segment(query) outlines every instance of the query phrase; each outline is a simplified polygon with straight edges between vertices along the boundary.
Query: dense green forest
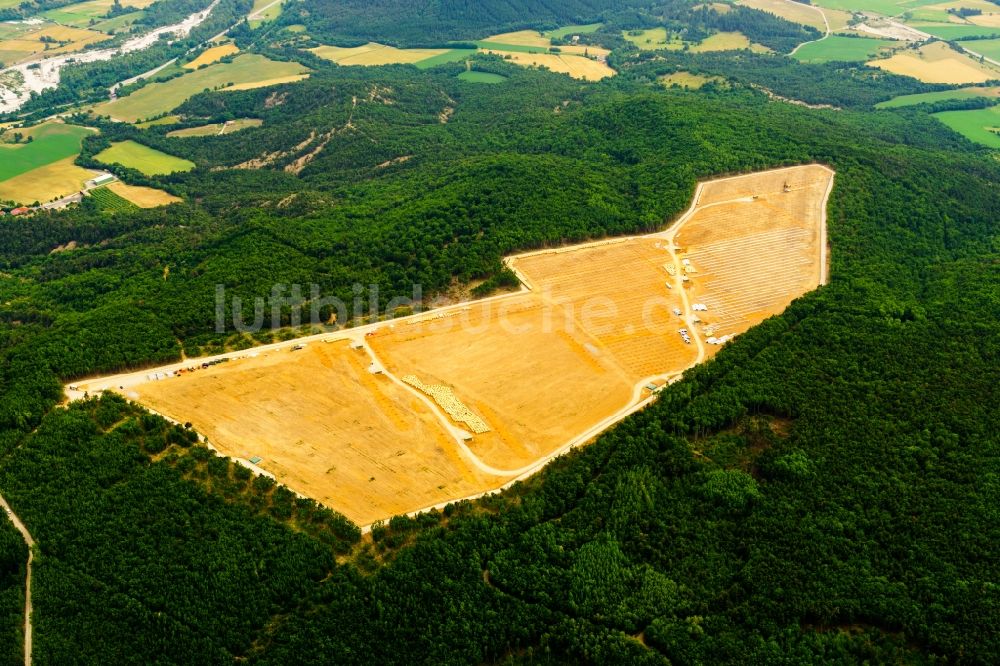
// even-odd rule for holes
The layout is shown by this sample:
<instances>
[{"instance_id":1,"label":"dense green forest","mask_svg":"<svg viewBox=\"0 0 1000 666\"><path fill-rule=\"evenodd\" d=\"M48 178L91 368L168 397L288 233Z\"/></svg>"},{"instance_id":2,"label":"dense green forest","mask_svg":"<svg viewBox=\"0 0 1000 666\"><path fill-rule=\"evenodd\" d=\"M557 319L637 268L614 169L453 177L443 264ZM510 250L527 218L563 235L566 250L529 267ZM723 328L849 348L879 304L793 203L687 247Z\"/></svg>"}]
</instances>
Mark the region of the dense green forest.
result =
<instances>
[{"instance_id":1,"label":"dense green forest","mask_svg":"<svg viewBox=\"0 0 1000 666\"><path fill-rule=\"evenodd\" d=\"M258 90L199 94L182 105L179 124L144 128L97 121L101 136L86 138L81 165L112 140L133 139L196 162L195 171L153 178L122 170L128 181L165 188L186 199L165 209L132 210L107 201L0 222L0 488L36 540L34 660L39 664L171 663L340 664L995 663L1000 657L1000 439L1000 261L1000 162L919 110L872 111L875 102L933 87L845 64L803 65L777 55L660 53L621 55L619 75L595 85L477 55L474 67L506 76L502 85L475 85L456 78L465 65L320 68L306 81ZM366 537L343 517L211 453L193 433L111 396L60 407L62 381L253 344L302 332L283 328L249 337L214 331L215 284L243 297L266 296L274 283L313 285L349 301L353 283L377 284L383 299L408 295L415 282L430 296L459 282L500 277L500 257L512 251L659 228L687 207L697 179L814 161L838 172L828 207L832 281L733 341L642 411L505 494L375 526ZM18 664L25 549L17 533L0 521L0 632L0 660ZM583 3L552 11L511 5L527 23L510 24L504 10L454 9L465 32L541 25L556 10L560 20L587 20L609 10L647 21L648 5ZM361 3L346 2L320 17L347 26L394 17L402 26L433 19L439 5L385 3L377 18ZM172 139L169 130L238 117L259 117L264 124L229 135ZM729 83L695 92L664 89L657 78L678 69L722 75ZM842 109L810 109L773 100L771 94ZM265 156L258 168L231 168Z\"/></svg>"},{"instance_id":2,"label":"dense green forest","mask_svg":"<svg viewBox=\"0 0 1000 666\"><path fill-rule=\"evenodd\" d=\"M28 553L27 547L20 534L8 519L4 511L0 509L0 637L0 664L11 666L23 664L23 639L25 571Z\"/></svg>"}]
</instances>

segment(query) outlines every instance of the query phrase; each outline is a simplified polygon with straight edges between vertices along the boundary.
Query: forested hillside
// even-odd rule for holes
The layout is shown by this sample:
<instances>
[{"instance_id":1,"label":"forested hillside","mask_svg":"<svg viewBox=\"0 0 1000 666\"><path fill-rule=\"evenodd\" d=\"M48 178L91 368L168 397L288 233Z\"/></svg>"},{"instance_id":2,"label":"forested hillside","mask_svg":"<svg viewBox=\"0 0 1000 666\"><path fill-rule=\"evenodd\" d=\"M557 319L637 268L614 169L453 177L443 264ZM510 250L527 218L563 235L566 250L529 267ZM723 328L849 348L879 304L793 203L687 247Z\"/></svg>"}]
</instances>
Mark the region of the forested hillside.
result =
<instances>
[{"instance_id":1,"label":"forested hillside","mask_svg":"<svg viewBox=\"0 0 1000 666\"><path fill-rule=\"evenodd\" d=\"M401 68L363 75L352 72L286 90L285 108L262 109L261 142L313 102L317 128L343 124L343 100L367 85L394 92L399 103L374 105L358 113L358 131L393 138L391 151L331 150L296 176L284 172L188 173L167 179L195 202L160 211L104 215L82 209L0 226L3 242L3 452L0 484L39 542L36 652L40 661L117 661L224 662L241 655L259 663L584 662L910 661L937 656L990 662L995 611L996 472L998 294L995 249L998 168L923 116L803 110L746 90L701 94L651 89L639 76L584 90L559 75L514 70L504 87L457 86L450 71L425 76ZM412 521L398 518L334 561L357 537L339 527L303 529L300 510L190 446L185 434L109 400L50 412L61 378L124 368L215 348L226 342L212 331L212 288L220 281L245 294L264 294L273 282L316 282L333 291L372 280L393 296L417 279L433 288L492 273L501 255L515 249L656 227L686 206L697 177L809 161L827 162L838 171L831 203L832 283L738 340L643 412L504 498ZM212 138L182 140L200 160L242 159L242 147L222 136L211 153ZM208 96L190 104L208 113L227 112ZM433 116L442 103L456 106L448 124ZM250 111L262 98L252 91L236 98ZM390 169L376 165L400 154L414 157ZM294 180L301 204L283 204ZM354 145L352 132L337 133L331 141ZM78 249L49 254L74 239ZM253 191L258 209L238 195Z\"/></svg>"},{"instance_id":2,"label":"forested hillside","mask_svg":"<svg viewBox=\"0 0 1000 666\"><path fill-rule=\"evenodd\" d=\"M1000 162L920 110L872 111L876 102L934 87L844 64L803 65L777 55L636 52L625 47L611 56L620 74L595 85L483 55L424 71L405 65L371 68L315 63L309 80L248 91L202 92L182 104L177 122L143 128L73 115L101 131L84 141L81 166L113 141L131 139L196 163L193 171L154 177L115 167L122 179L169 190L185 200L165 208L114 211L93 203L0 221L0 489L38 541L34 572L34 661L39 664L501 664L994 663L1000 660L1000 437L1000 255ZM428 297L502 276L500 259L511 252L661 228L688 207L698 179L816 161L837 171L828 207L832 281L728 344L642 411L503 494L377 525L365 536L342 516L210 452L193 433L111 395L63 405L62 382L283 339L310 331L285 327L250 335L215 331L215 287L222 283L230 296L266 297L275 283L317 284L323 294L351 301L353 284L377 285L383 303L420 285ZM682 14L693 34L726 15L680 3L587 0L565 3L306 2L259 34L303 21L330 37L414 44L604 18L620 37L621 26L668 25ZM0 663L20 663L25 545L0 517ZM140 59L67 71L69 86L33 103L41 112L149 65ZM249 117L263 121L231 135L168 137L175 129ZM719 76L698 92L664 88L659 78L679 70ZM756 28L786 49L808 32L766 19ZM460 80L466 69L502 76L494 86ZM247 11L247 0L222 0L229 17ZM267 44L271 56L308 58ZM773 96L839 109L810 109Z\"/></svg>"},{"instance_id":3,"label":"forested hillside","mask_svg":"<svg viewBox=\"0 0 1000 666\"><path fill-rule=\"evenodd\" d=\"M783 20L772 14L734 5L725 5L722 10L681 0L572 0L555 3L535 0L507 0L473 3L456 0L407 2L400 0L382 0L376 3L354 0L333 3L322 0L306 0L299 6L293 6L281 19L286 24L303 23L312 36L323 41L351 44L372 40L402 46L437 46L456 41L471 41L499 33L524 29L547 30L570 24L603 23L596 40L609 46L626 46L620 35L622 29L664 26L696 42L718 31L741 31L752 40L781 52L789 52L796 44L820 36L815 30Z\"/></svg>"},{"instance_id":4,"label":"forested hillside","mask_svg":"<svg viewBox=\"0 0 1000 666\"><path fill-rule=\"evenodd\" d=\"M460 0L381 0L377 2L362 0L348 0L334 3L321 0L305 0L299 10L290 14L285 20L295 21L302 17L316 34L367 40L428 44L454 40L480 39L491 34L526 28L557 27L561 25L597 21L605 11L651 6L656 0L568 0L556 3L537 0L492 0L488 2L471 3Z\"/></svg>"}]
</instances>

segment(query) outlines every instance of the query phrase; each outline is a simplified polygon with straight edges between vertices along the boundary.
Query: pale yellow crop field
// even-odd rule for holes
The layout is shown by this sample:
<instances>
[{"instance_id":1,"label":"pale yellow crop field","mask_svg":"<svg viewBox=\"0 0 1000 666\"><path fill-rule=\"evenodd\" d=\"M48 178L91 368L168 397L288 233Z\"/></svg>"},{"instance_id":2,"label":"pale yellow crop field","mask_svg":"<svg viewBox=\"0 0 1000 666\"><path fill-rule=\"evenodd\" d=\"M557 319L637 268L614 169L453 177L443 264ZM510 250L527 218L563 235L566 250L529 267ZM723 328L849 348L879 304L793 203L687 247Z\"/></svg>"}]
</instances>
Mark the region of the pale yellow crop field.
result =
<instances>
[{"instance_id":1,"label":"pale yellow crop field","mask_svg":"<svg viewBox=\"0 0 1000 666\"><path fill-rule=\"evenodd\" d=\"M815 4L808 5L791 0L738 0L738 4L770 13L790 21L813 27L823 33L825 29L823 15L828 20L830 31L835 32L846 29L852 17L850 12L822 7Z\"/></svg>"},{"instance_id":2,"label":"pale yellow crop field","mask_svg":"<svg viewBox=\"0 0 1000 666\"><path fill-rule=\"evenodd\" d=\"M870 61L868 65L901 75L909 76L928 83L945 83L958 84L979 83L1000 78L1000 70L985 63L980 63L966 55L954 51L945 42L934 42L921 47L917 50L905 49L889 58Z\"/></svg>"},{"instance_id":3,"label":"pale yellow crop field","mask_svg":"<svg viewBox=\"0 0 1000 666\"><path fill-rule=\"evenodd\" d=\"M0 182L0 200L12 200L19 204L30 204L36 201L43 203L82 190L86 181L94 177L95 173L74 164L75 155L32 170Z\"/></svg>"},{"instance_id":4,"label":"pale yellow crop field","mask_svg":"<svg viewBox=\"0 0 1000 666\"><path fill-rule=\"evenodd\" d=\"M216 62L227 56L235 54L239 52L239 48L233 43L225 43L208 49L203 52L196 58L183 66L188 69L197 69L202 66Z\"/></svg>"},{"instance_id":5,"label":"pale yellow crop field","mask_svg":"<svg viewBox=\"0 0 1000 666\"><path fill-rule=\"evenodd\" d=\"M116 181L107 185L108 189L131 202L141 208L152 208L167 205L181 201L182 199L162 190L143 186L136 186L127 184L120 181Z\"/></svg>"},{"instance_id":6,"label":"pale yellow crop field","mask_svg":"<svg viewBox=\"0 0 1000 666\"><path fill-rule=\"evenodd\" d=\"M401 49L372 42L363 46L348 48L329 46L321 46L310 50L318 56L335 62L341 65L364 65L373 66L391 64L412 64L447 52L449 49Z\"/></svg>"},{"instance_id":7,"label":"pale yellow crop field","mask_svg":"<svg viewBox=\"0 0 1000 666\"><path fill-rule=\"evenodd\" d=\"M537 54L486 49L485 52L496 54L516 64L524 66L543 66L554 72L567 74L574 78L591 81L597 81L615 75L615 71L606 64L599 61L576 55L548 54Z\"/></svg>"}]
</instances>

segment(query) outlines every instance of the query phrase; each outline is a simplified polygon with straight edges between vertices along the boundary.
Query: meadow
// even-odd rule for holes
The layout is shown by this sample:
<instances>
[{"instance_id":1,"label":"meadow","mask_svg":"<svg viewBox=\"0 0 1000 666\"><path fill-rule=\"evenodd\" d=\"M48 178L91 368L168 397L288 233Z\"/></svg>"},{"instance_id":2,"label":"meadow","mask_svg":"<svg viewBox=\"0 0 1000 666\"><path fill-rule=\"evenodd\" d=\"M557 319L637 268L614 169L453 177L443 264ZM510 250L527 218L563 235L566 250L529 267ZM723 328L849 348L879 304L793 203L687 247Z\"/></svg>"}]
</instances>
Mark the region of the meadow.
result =
<instances>
[{"instance_id":1,"label":"meadow","mask_svg":"<svg viewBox=\"0 0 1000 666\"><path fill-rule=\"evenodd\" d=\"M655 50L666 48L671 45L676 45L676 49L681 47L682 43L679 39L669 39L665 28L659 27L642 30L623 31L623 35L624 39L636 45L639 49L646 50Z\"/></svg>"},{"instance_id":2,"label":"meadow","mask_svg":"<svg viewBox=\"0 0 1000 666\"><path fill-rule=\"evenodd\" d=\"M907 11L911 11L923 6L937 4L941 0L906 0L899 2L892 0L818 0L814 3L822 7L849 12L868 11L888 16L897 16Z\"/></svg>"},{"instance_id":3,"label":"meadow","mask_svg":"<svg viewBox=\"0 0 1000 666\"><path fill-rule=\"evenodd\" d=\"M573 35L582 34L589 34L597 31L604 24L600 23L591 23L593 24L573 25L565 26L544 32L545 36L551 39L561 39L569 37Z\"/></svg>"},{"instance_id":4,"label":"meadow","mask_svg":"<svg viewBox=\"0 0 1000 666\"><path fill-rule=\"evenodd\" d=\"M255 29L264 23L276 19L281 13L284 2L274 2L274 0L255 0L252 8L248 16L248 24L251 29Z\"/></svg>"},{"instance_id":5,"label":"meadow","mask_svg":"<svg viewBox=\"0 0 1000 666\"><path fill-rule=\"evenodd\" d=\"M477 51L470 49L454 49L419 61L413 64L419 69L427 69L442 64L460 61L468 58Z\"/></svg>"},{"instance_id":6,"label":"meadow","mask_svg":"<svg viewBox=\"0 0 1000 666\"><path fill-rule=\"evenodd\" d=\"M126 167L135 169L147 175L162 175L182 171L187 171L195 167L194 163L156 150L134 141L115 142L108 148L95 155L93 159L108 164L119 164Z\"/></svg>"},{"instance_id":7,"label":"meadow","mask_svg":"<svg viewBox=\"0 0 1000 666\"><path fill-rule=\"evenodd\" d=\"M87 0L87 1L67 5L44 12L41 16L59 24L79 28L96 27L96 23L92 26L91 21L103 19L112 8L114 4L113 0ZM134 8L140 10L152 4L154 0L125 0L119 4L124 7ZM114 29L105 24L102 31Z\"/></svg>"},{"instance_id":8,"label":"meadow","mask_svg":"<svg viewBox=\"0 0 1000 666\"><path fill-rule=\"evenodd\" d=\"M633 42L640 50L681 50L686 43L692 53L749 49L759 52L767 52L766 48L752 43L746 36L738 32L721 32L711 35L697 43L687 43L668 34L665 28L653 28L643 30L623 31L622 35L626 41Z\"/></svg>"},{"instance_id":9,"label":"meadow","mask_svg":"<svg viewBox=\"0 0 1000 666\"><path fill-rule=\"evenodd\" d=\"M207 89L227 88L233 90L264 86L306 77L308 70L297 63L272 61L261 55L249 54L239 56L229 63L216 64L164 82L151 83L125 97L98 105L92 111L97 115L106 115L118 120L132 122L153 117L173 109L192 96Z\"/></svg>"},{"instance_id":10,"label":"meadow","mask_svg":"<svg viewBox=\"0 0 1000 666\"><path fill-rule=\"evenodd\" d=\"M954 111L948 111L934 114L934 117L952 129L974 142L993 148L1000 148L1000 134L989 129L1000 130L1000 108L995 106L985 109Z\"/></svg>"},{"instance_id":11,"label":"meadow","mask_svg":"<svg viewBox=\"0 0 1000 666\"><path fill-rule=\"evenodd\" d=\"M1000 38L995 39L983 40L977 40L963 44L973 51L993 60L1000 61ZM996 34L1000 35L1000 29L996 29ZM1000 72L995 76L1000 79Z\"/></svg>"},{"instance_id":12,"label":"meadow","mask_svg":"<svg viewBox=\"0 0 1000 666\"><path fill-rule=\"evenodd\" d=\"M242 118L226 122L225 124L219 123L215 123L175 130L168 132L167 136L173 138L195 137L202 136L213 136L227 134L251 127L258 127L262 125L263 121L255 118Z\"/></svg>"},{"instance_id":13,"label":"meadow","mask_svg":"<svg viewBox=\"0 0 1000 666\"><path fill-rule=\"evenodd\" d=\"M994 87L973 87L969 88L905 95L886 101L876 104L876 108L880 109L910 106L926 103L932 103L947 100L959 100L980 97L1000 97L1000 88Z\"/></svg>"},{"instance_id":14,"label":"meadow","mask_svg":"<svg viewBox=\"0 0 1000 666\"><path fill-rule=\"evenodd\" d=\"M1000 27L990 27L974 25L914 25L920 30L927 33L946 40L961 40L975 37L990 36L996 35L1000 38ZM972 43L966 45L978 51Z\"/></svg>"},{"instance_id":15,"label":"meadow","mask_svg":"<svg viewBox=\"0 0 1000 666\"><path fill-rule=\"evenodd\" d=\"M723 83L726 81L721 77L700 75L685 71L680 71L658 77L659 82L666 87L671 87L675 86L692 90L699 89L710 82Z\"/></svg>"},{"instance_id":16,"label":"meadow","mask_svg":"<svg viewBox=\"0 0 1000 666\"><path fill-rule=\"evenodd\" d=\"M473 70L462 72L457 77L465 82L492 84L503 83L507 81L507 77L498 74Z\"/></svg>"},{"instance_id":17,"label":"meadow","mask_svg":"<svg viewBox=\"0 0 1000 666\"><path fill-rule=\"evenodd\" d=\"M793 57L803 63L822 63L838 61L867 61L884 49L892 48L896 45L893 41L870 38L856 38L832 35L825 39L806 44L796 51Z\"/></svg>"}]
</instances>

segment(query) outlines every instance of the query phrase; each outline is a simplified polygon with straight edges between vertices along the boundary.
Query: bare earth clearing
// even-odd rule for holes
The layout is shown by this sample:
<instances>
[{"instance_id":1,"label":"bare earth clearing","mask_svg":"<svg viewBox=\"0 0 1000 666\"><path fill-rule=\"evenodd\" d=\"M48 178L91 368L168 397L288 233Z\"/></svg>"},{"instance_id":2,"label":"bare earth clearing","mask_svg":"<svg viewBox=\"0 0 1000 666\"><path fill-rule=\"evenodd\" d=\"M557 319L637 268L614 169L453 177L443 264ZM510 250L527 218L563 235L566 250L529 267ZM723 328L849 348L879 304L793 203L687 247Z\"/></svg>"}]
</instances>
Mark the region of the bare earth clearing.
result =
<instances>
[{"instance_id":1,"label":"bare earth clearing","mask_svg":"<svg viewBox=\"0 0 1000 666\"><path fill-rule=\"evenodd\" d=\"M241 459L262 458L253 468L363 524L491 491L534 473L555 456L587 441L654 398L650 385L663 386L720 349L719 344L783 309L794 299L826 281L825 209L834 173L823 166L808 165L700 183L691 209L665 232L516 255L506 260L525 285L521 291L385 322L222 355L230 361L201 370L201 360L181 362L160 368L75 383L66 389L70 399L112 389L179 422L190 422L223 454Z\"/></svg>"}]
</instances>

